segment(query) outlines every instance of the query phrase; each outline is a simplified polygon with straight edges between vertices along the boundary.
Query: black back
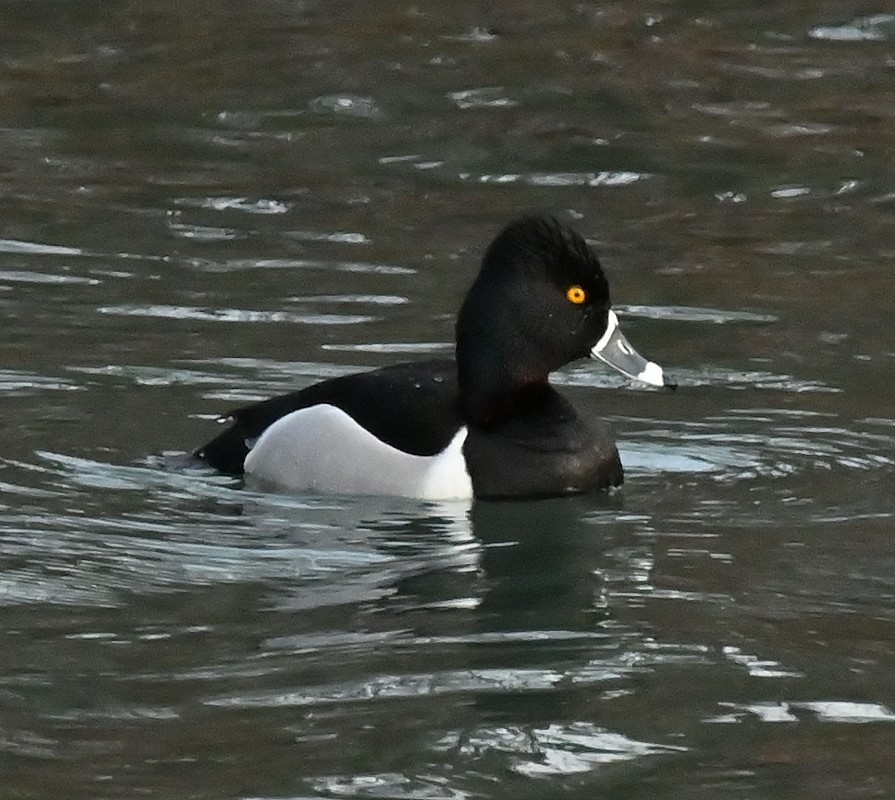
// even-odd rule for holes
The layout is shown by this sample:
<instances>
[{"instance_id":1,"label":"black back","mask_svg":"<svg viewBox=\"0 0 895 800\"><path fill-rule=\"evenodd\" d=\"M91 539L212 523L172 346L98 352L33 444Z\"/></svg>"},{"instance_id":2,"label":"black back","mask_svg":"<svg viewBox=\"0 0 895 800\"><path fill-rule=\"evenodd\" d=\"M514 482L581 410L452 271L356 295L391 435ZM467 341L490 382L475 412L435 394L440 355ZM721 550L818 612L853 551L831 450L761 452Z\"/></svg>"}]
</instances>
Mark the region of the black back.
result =
<instances>
[{"instance_id":1,"label":"black back","mask_svg":"<svg viewBox=\"0 0 895 800\"><path fill-rule=\"evenodd\" d=\"M249 449L247 443L257 439L269 425L290 412L324 403L332 405L344 411L379 439L409 453L425 456L435 455L445 448L462 424L456 402L457 394L456 366L452 360L434 360L394 365L372 371L329 379L301 390L230 411L231 426L195 452L195 456L221 471L231 474L243 474L244 461Z\"/></svg>"}]
</instances>

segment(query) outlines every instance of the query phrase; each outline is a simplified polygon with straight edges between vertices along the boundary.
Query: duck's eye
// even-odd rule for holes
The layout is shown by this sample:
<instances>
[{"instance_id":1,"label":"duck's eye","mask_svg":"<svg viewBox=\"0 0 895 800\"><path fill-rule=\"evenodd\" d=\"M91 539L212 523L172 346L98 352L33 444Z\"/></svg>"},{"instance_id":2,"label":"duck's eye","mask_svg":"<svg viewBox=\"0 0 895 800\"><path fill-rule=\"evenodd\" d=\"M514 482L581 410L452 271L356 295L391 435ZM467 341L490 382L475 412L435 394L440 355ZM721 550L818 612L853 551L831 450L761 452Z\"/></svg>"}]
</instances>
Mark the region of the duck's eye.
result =
<instances>
[{"instance_id":1,"label":"duck's eye","mask_svg":"<svg viewBox=\"0 0 895 800\"><path fill-rule=\"evenodd\" d=\"M567 299L572 303L578 305L583 304L587 298L587 293L580 285L573 285L566 292Z\"/></svg>"}]
</instances>

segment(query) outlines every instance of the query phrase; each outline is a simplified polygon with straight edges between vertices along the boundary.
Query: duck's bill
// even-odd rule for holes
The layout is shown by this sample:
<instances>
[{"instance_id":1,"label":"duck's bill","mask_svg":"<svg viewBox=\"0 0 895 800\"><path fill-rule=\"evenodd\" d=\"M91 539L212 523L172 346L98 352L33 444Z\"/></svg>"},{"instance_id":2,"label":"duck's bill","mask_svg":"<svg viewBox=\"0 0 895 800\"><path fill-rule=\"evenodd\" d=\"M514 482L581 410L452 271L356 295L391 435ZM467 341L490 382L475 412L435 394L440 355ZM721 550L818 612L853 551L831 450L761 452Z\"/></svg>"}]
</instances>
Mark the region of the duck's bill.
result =
<instances>
[{"instance_id":1,"label":"duck's bill","mask_svg":"<svg viewBox=\"0 0 895 800\"><path fill-rule=\"evenodd\" d=\"M618 319L614 311L610 310L608 314L607 329L603 336L591 350L591 357L602 361L629 378L657 387L676 388L676 384L659 365L640 356L629 343L619 328Z\"/></svg>"}]
</instances>

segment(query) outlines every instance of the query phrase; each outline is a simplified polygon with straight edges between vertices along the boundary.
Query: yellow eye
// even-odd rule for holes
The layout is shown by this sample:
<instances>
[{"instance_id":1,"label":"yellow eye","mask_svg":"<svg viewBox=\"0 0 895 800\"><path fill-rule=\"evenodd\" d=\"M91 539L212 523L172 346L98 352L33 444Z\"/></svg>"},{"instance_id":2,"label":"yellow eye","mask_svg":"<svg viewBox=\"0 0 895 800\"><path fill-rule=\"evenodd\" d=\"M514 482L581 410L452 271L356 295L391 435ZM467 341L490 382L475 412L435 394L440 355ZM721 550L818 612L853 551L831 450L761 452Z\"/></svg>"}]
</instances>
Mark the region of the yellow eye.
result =
<instances>
[{"instance_id":1,"label":"yellow eye","mask_svg":"<svg viewBox=\"0 0 895 800\"><path fill-rule=\"evenodd\" d=\"M578 305L582 304L587 300L587 295L584 289L578 285L573 285L566 292L567 299L572 303Z\"/></svg>"}]
</instances>

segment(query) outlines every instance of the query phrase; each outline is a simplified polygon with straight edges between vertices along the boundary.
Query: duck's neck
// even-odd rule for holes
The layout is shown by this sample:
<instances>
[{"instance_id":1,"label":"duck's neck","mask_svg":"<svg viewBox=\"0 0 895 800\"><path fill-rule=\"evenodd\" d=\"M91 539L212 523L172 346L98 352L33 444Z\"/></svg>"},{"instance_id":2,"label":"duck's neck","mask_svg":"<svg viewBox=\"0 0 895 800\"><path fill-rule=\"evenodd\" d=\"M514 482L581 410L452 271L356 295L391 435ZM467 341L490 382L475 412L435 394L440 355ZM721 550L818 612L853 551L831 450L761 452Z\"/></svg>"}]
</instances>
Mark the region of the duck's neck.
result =
<instances>
[{"instance_id":1,"label":"duck's neck","mask_svg":"<svg viewBox=\"0 0 895 800\"><path fill-rule=\"evenodd\" d=\"M480 341L476 348L464 348L459 338L457 350L458 385L460 405L466 418L472 423L485 427L499 424L503 419L528 407L548 390L548 369L539 368L525 359L520 359L511 352L502 352L498 345ZM520 362L527 364L524 371L513 367Z\"/></svg>"},{"instance_id":2,"label":"duck's neck","mask_svg":"<svg viewBox=\"0 0 895 800\"><path fill-rule=\"evenodd\" d=\"M528 398L547 388L548 373L556 366L548 362L548 355L523 327L520 320L511 312L519 303L506 295L507 290L503 280L485 265L474 282L458 313L456 332L456 356L460 405L467 419L472 423L484 426L496 424L528 402Z\"/></svg>"}]
</instances>

